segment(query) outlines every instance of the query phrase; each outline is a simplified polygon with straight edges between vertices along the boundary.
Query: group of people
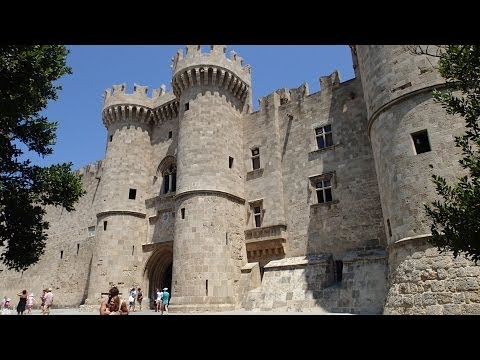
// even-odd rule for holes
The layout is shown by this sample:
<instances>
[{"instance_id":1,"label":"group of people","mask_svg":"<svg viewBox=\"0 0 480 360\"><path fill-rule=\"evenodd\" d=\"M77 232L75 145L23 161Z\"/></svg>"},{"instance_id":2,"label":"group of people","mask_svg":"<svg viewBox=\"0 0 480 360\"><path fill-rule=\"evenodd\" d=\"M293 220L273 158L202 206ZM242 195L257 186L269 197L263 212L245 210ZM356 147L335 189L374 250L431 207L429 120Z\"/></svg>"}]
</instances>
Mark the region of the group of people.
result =
<instances>
[{"instance_id":1,"label":"group of people","mask_svg":"<svg viewBox=\"0 0 480 360\"><path fill-rule=\"evenodd\" d=\"M142 310L142 307L143 293L140 287L139 287L137 291L134 286L130 291L129 296L129 311L136 311L135 308L135 303L138 302L140 311Z\"/></svg>"},{"instance_id":2,"label":"group of people","mask_svg":"<svg viewBox=\"0 0 480 360\"><path fill-rule=\"evenodd\" d=\"M140 310L142 305L143 295L141 288L133 288L129 290L128 307L126 302L120 298L119 289L114 285L109 291L108 298L104 298L99 308L100 315L128 315L130 311L135 311L135 302L138 302ZM154 302L155 312L160 312L163 316L164 310L168 315L168 306L170 298L168 288L164 287L161 292L157 287Z\"/></svg>"},{"instance_id":3,"label":"group of people","mask_svg":"<svg viewBox=\"0 0 480 360\"><path fill-rule=\"evenodd\" d=\"M20 298L16 308L16 310L18 315L24 315L24 313L31 314L33 308L37 301L35 298L33 293L28 294L27 290L23 290L16 295ZM53 294L51 288L47 288L43 290L43 293L40 297L41 303L40 307L42 315L49 315L51 307L53 303ZM2 299L1 308L1 315L9 315L11 312L11 299L6 296Z\"/></svg>"},{"instance_id":4,"label":"group of people","mask_svg":"<svg viewBox=\"0 0 480 360\"><path fill-rule=\"evenodd\" d=\"M168 306L170 298L170 295L167 287L164 287L161 292L157 287L156 292L156 297L154 300L155 312L161 312L161 315L163 315L164 310L168 316Z\"/></svg>"}]
</instances>

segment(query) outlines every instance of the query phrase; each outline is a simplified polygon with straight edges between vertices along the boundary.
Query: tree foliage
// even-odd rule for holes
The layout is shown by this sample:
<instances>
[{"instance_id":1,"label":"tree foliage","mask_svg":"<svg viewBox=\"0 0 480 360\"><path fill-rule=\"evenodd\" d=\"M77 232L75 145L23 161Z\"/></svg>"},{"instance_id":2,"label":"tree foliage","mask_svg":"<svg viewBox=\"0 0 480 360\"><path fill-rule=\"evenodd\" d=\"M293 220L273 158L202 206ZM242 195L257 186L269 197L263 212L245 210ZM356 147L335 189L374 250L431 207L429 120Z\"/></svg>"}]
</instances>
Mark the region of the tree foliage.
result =
<instances>
[{"instance_id":1,"label":"tree foliage","mask_svg":"<svg viewBox=\"0 0 480 360\"><path fill-rule=\"evenodd\" d=\"M0 259L9 269L24 270L38 261L46 246L48 223L44 219L45 205L62 206L68 211L74 210L74 204L84 193L80 180L71 170L71 162L47 167L34 166L25 153L25 148L43 157L52 153L52 147L55 143L57 123L50 121L39 113L46 108L48 101L57 99L57 91L62 89L53 82L66 74L71 74L71 68L66 65L67 50L65 46L53 45L44 46L36 45L27 46L7 45L0 47L0 224L0 242L1 252Z\"/></svg>"},{"instance_id":2,"label":"tree foliage","mask_svg":"<svg viewBox=\"0 0 480 360\"><path fill-rule=\"evenodd\" d=\"M463 135L455 137L455 146L461 148L462 156L459 162L467 175L460 177L455 184L449 185L445 179L433 174L433 180L437 193L444 199L435 201L430 205L425 206L426 214L433 220L431 227L432 237L431 242L441 252L452 251L455 258L461 254L477 263L480 258L480 130L479 122L480 110L480 45L450 45L443 47L443 51L439 56L439 72L446 80L449 86L447 91L434 91L433 98L445 108L448 114L459 115L465 119L466 131Z\"/></svg>"}]
</instances>

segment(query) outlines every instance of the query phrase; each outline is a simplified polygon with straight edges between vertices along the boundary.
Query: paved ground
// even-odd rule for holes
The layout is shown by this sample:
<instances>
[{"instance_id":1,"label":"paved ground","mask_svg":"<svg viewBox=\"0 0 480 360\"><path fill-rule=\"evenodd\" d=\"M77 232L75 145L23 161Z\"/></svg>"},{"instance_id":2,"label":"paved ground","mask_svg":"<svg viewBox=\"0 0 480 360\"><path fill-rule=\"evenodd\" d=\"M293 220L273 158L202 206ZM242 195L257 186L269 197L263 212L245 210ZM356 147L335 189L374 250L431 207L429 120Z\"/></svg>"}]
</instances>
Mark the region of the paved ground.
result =
<instances>
[{"instance_id":1,"label":"paved ground","mask_svg":"<svg viewBox=\"0 0 480 360\"><path fill-rule=\"evenodd\" d=\"M170 312L169 315L239 315L345 315L347 314L329 313L321 310L298 312L290 312L268 311L256 311L234 310L236 311L212 312L179 313L174 313ZM98 311L92 312L81 310L77 308L65 309L57 309L53 308L51 311L51 315L98 315ZM152 310L143 310L141 311L130 312L130 315L145 315L160 316L160 313ZM39 309L33 310L31 315L42 315ZM11 313L11 315L16 315L15 309Z\"/></svg>"}]
</instances>

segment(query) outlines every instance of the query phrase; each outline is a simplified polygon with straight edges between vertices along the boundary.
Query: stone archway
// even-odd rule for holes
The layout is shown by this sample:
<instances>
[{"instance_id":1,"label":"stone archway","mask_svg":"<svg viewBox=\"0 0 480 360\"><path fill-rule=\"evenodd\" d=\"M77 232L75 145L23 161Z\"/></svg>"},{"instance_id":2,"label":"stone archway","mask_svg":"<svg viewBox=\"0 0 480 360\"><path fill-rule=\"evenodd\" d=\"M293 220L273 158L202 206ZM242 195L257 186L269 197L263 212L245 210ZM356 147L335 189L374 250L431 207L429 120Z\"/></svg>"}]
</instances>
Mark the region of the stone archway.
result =
<instances>
[{"instance_id":1,"label":"stone archway","mask_svg":"<svg viewBox=\"0 0 480 360\"><path fill-rule=\"evenodd\" d=\"M153 300L156 294L156 288L161 289L165 287L169 287L169 292L171 292L172 276L173 255L172 248L168 246L162 246L154 251L147 262L145 269L145 273L148 283L148 298L150 303L150 307L153 308Z\"/></svg>"}]
</instances>

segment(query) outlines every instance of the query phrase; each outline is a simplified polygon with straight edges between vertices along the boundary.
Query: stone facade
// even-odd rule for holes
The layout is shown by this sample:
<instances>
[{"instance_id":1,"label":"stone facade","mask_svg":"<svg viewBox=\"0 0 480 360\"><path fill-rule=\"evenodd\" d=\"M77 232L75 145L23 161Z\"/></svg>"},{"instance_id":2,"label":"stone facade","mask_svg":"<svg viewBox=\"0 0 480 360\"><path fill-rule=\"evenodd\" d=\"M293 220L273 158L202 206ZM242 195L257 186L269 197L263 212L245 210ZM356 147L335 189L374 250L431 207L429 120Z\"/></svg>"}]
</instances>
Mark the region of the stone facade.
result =
<instances>
[{"instance_id":1,"label":"stone facade","mask_svg":"<svg viewBox=\"0 0 480 360\"><path fill-rule=\"evenodd\" d=\"M0 286L11 297L23 287L38 293L48 285L54 289L56 306L97 305L105 292L115 283L125 297L132 286L144 288L145 300L152 299L156 288L172 288L171 311L214 311L235 309L297 311L320 308L327 311L366 314L475 314L479 312L479 269L464 259L453 259L450 254L440 254L428 245L429 226L422 207L436 198L430 176L435 173L453 179L461 172L453 137L464 129L462 120L449 117L431 98L431 89L444 84L428 58L410 55L402 46L351 46L356 78L342 83L337 72L320 78L321 91L310 95L307 83L295 89L280 89L260 100L260 109L252 113L251 70L234 51L227 58L225 46L212 46L209 53L202 53L200 46L191 45L173 57L172 92L166 93L164 85L147 97L147 87L135 85L133 94L125 93L125 83L106 90L102 115L107 131L105 160L79 170L87 193L71 214L51 207L46 218L51 223L46 251L40 262L20 275L3 269ZM425 134L430 150L417 154L415 134Z\"/></svg>"}]
</instances>

